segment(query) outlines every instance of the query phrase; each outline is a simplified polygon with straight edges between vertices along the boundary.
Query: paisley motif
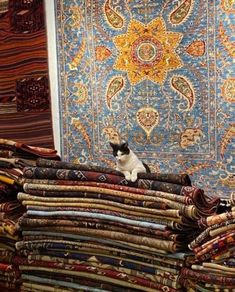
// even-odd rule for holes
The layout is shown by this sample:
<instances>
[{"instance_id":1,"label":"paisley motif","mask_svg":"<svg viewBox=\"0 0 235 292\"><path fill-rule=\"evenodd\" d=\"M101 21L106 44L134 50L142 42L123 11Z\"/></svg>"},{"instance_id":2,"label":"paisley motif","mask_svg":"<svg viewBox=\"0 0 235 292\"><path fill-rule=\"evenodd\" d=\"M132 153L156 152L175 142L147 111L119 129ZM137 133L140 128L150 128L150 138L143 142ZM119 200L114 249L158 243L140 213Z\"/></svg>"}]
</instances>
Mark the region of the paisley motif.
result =
<instances>
[{"instance_id":1,"label":"paisley motif","mask_svg":"<svg viewBox=\"0 0 235 292\"><path fill-rule=\"evenodd\" d=\"M174 90L175 90L188 101L188 102L187 110L191 110L194 105L195 101L195 94L193 88L189 82L185 77L181 76L174 76L171 80L171 84Z\"/></svg>"},{"instance_id":2,"label":"paisley motif","mask_svg":"<svg viewBox=\"0 0 235 292\"><path fill-rule=\"evenodd\" d=\"M110 82L108 82L108 84L106 94L106 102L108 107L111 108L111 102L113 97L123 89L124 85L124 80L122 76L117 76L113 78L112 78Z\"/></svg>"},{"instance_id":3,"label":"paisley motif","mask_svg":"<svg viewBox=\"0 0 235 292\"><path fill-rule=\"evenodd\" d=\"M170 15L169 20L173 25L177 25L181 24L186 21L188 17L191 12L193 5L193 0L184 0Z\"/></svg>"},{"instance_id":4,"label":"paisley motif","mask_svg":"<svg viewBox=\"0 0 235 292\"><path fill-rule=\"evenodd\" d=\"M106 59L110 57L111 53L111 52L107 47L103 46L97 46L95 49L96 60L101 62L106 60Z\"/></svg>"},{"instance_id":5,"label":"paisley motif","mask_svg":"<svg viewBox=\"0 0 235 292\"><path fill-rule=\"evenodd\" d=\"M159 121L159 114L157 110L155 108L151 107L145 107L140 109L139 109L136 114L136 118L138 123L143 130L144 130L147 135L147 139L151 138L150 137L150 135L155 126L158 125Z\"/></svg>"},{"instance_id":6,"label":"paisley motif","mask_svg":"<svg viewBox=\"0 0 235 292\"><path fill-rule=\"evenodd\" d=\"M226 80L225 81L222 87L222 95L225 100L229 102L234 103L235 101L235 78L230 78Z\"/></svg>"},{"instance_id":7,"label":"paisley motif","mask_svg":"<svg viewBox=\"0 0 235 292\"><path fill-rule=\"evenodd\" d=\"M90 137L87 132L85 126L81 123L80 119L72 118L72 124L79 132L82 136L84 140L84 142L85 140L89 149L91 146L91 141Z\"/></svg>"},{"instance_id":8,"label":"paisley motif","mask_svg":"<svg viewBox=\"0 0 235 292\"><path fill-rule=\"evenodd\" d=\"M111 8L110 4L110 0L107 0L104 5L104 9L107 20L110 25L115 29L121 29L124 25L124 18L120 15L113 9Z\"/></svg>"},{"instance_id":9,"label":"paisley motif","mask_svg":"<svg viewBox=\"0 0 235 292\"><path fill-rule=\"evenodd\" d=\"M199 57L204 55L205 51L205 42L201 40L195 40L186 48L186 52L190 55L194 57Z\"/></svg>"}]
</instances>

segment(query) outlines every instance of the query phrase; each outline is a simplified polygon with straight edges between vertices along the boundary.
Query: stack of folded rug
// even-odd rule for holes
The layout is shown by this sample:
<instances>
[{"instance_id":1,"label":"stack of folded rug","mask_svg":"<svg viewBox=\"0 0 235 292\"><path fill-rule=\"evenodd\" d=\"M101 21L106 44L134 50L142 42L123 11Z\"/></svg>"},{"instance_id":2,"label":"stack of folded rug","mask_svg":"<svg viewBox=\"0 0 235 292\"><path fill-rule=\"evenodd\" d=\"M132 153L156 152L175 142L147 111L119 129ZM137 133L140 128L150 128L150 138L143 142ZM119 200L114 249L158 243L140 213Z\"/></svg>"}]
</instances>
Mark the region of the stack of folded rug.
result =
<instances>
[{"instance_id":1,"label":"stack of folded rug","mask_svg":"<svg viewBox=\"0 0 235 292\"><path fill-rule=\"evenodd\" d=\"M17 289L20 283L20 275L18 267L14 265L15 247L15 243L21 239L16 227L18 219L22 216L25 210L22 206L17 199L17 193L23 190L21 178L22 180L23 171L17 168L12 159L9 158L9 149L6 149L5 147L7 140L0 139L0 287L5 289L4 291L8 289L15 290Z\"/></svg>"},{"instance_id":2,"label":"stack of folded rug","mask_svg":"<svg viewBox=\"0 0 235 292\"><path fill-rule=\"evenodd\" d=\"M4 139L0 139L0 288L4 288L3 292L9 290L17 291L21 280L18 266L15 262L16 249L15 248L15 242L22 240L21 235L17 226L19 218L23 215L26 210L17 199L18 193L23 191L23 168L27 166L31 166L35 165L35 162L38 157L48 157L52 159L57 157L54 150L33 147L20 143Z\"/></svg>"},{"instance_id":3,"label":"stack of folded rug","mask_svg":"<svg viewBox=\"0 0 235 292\"><path fill-rule=\"evenodd\" d=\"M234 291L235 283L235 213L233 205L234 203L234 196L232 193L231 198L231 202L232 208L228 205L224 213L214 215L203 218L198 221L199 226L205 230L194 240L189 244L189 248L194 251L195 257L194 264L189 268L183 268L181 272L180 281L185 287L190 288L194 291Z\"/></svg>"},{"instance_id":4,"label":"stack of folded rug","mask_svg":"<svg viewBox=\"0 0 235 292\"><path fill-rule=\"evenodd\" d=\"M24 192L18 193L18 198L27 209L26 214L18 221L24 239L16 244L19 255L17 259L22 275L23 284L21 288L25 291L51 291L54 286L62 291L77 291L78 289L92 291L131 291L135 290L148 291L178 291L181 287L178 281L179 272L188 258L187 246L200 232L197 222L200 218L214 214L219 204L219 199L208 199L201 190L191 185L188 175L158 174L139 174L137 182L127 181L121 173L114 170L93 165L80 165L43 159L38 159L35 167L24 167Z\"/></svg>"},{"instance_id":5,"label":"stack of folded rug","mask_svg":"<svg viewBox=\"0 0 235 292\"><path fill-rule=\"evenodd\" d=\"M20 233L18 232L16 227L18 219L23 214L24 210L21 204L16 200L12 201L4 202L0 203L0 288L5 288L4 292L5 291L12 289L16 291L19 286L20 282L20 275L19 271L18 266L14 264L14 258L16 251L15 247L15 243L21 239Z\"/></svg>"}]
</instances>

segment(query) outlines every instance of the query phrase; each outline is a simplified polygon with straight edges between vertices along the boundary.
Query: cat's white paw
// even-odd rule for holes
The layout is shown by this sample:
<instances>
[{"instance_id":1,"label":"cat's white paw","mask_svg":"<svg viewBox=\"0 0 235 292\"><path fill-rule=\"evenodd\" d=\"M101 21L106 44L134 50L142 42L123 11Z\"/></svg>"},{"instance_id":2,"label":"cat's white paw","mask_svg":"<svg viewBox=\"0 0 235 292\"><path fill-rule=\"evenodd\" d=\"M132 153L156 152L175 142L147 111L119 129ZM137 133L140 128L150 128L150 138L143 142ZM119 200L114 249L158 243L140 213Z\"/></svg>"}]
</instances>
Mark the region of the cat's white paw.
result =
<instances>
[{"instance_id":1,"label":"cat's white paw","mask_svg":"<svg viewBox=\"0 0 235 292\"><path fill-rule=\"evenodd\" d=\"M131 180L131 175L130 174L126 174L125 177L126 180Z\"/></svg>"},{"instance_id":2,"label":"cat's white paw","mask_svg":"<svg viewBox=\"0 0 235 292\"><path fill-rule=\"evenodd\" d=\"M131 177L131 181L134 182L137 180L137 175L132 175Z\"/></svg>"}]
</instances>

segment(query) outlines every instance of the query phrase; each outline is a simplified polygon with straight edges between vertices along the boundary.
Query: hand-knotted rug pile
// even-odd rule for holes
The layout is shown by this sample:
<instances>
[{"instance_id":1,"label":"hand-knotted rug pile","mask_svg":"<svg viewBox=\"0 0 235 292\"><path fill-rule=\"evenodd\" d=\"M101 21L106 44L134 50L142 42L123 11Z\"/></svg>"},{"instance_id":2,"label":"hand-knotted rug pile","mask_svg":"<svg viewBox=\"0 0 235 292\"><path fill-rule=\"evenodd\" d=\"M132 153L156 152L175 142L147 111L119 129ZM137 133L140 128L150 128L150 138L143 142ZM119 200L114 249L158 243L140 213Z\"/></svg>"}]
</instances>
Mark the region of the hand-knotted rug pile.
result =
<instances>
[{"instance_id":1,"label":"hand-knotted rug pile","mask_svg":"<svg viewBox=\"0 0 235 292\"><path fill-rule=\"evenodd\" d=\"M220 198L210 199L205 196L202 190L191 185L190 179L187 175L161 174L156 173L148 174L141 174L135 183L127 181L121 173L111 169L93 165L82 165L39 158L34 166L28 166L23 169L24 181L24 192L18 193L18 200L26 207L27 211L19 220L19 227L22 232L22 240L16 243L18 255L15 260L19 264L22 280L22 291L82 291L145 291L180 291L182 287L178 280L181 268L188 265L193 254L188 250L188 244L198 236L202 229L197 220L214 215L220 202Z\"/></svg>"},{"instance_id":2,"label":"hand-knotted rug pile","mask_svg":"<svg viewBox=\"0 0 235 292\"><path fill-rule=\"evenodd\" d=\"M194 251L195 257L194 264L189 268L184 267L181 272L181 282L185 287L190 288L194 291L234 291L235 283L235 207L234 194L232 194L230 201L231 206L227 206L226 212L220 214L216 214L202 219L197 222L205 229L195 240L190 243L189 248Z\"/></svg>"},{"instance_id":3,"label":"hand-knotted rug pile","mask_svg":"<svg viewBox=\"0 0 235 292\"><path fill-rule=\"evenodd\" d=\"M26 211L24 206L17 200L17 194L23 191L23 168L27 166L31 166L35 165L35 162L38 157L44 157L52 159L59 159L55 150L51 149L36 148L25 144L9 140L0 139L0 290L5 292L10 291L18 291L21 281L20 273L18 265L15 261L16 252L15 243L18 241L22 240L21 232L19 232L17 225L19 219L23 214Z\"/></svg>"}]
</instances>

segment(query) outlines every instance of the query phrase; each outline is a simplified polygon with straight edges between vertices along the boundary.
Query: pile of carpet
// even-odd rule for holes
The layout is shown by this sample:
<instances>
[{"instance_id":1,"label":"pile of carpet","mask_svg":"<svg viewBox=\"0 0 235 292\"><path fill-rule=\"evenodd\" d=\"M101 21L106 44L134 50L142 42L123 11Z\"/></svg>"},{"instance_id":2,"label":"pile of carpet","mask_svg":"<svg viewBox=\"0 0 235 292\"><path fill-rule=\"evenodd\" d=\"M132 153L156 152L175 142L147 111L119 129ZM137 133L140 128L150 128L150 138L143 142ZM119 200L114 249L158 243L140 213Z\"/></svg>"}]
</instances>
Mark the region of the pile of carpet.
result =
<instances>
[{"instance_id":1,"label":"pile of carpet","mask_svg":"<svg viewBox=\"0 0 235 292\"><path fill-rule=\"evenodd\" d=\"M19 286L21 281L20 280L20 273L17 265L14 264L14 257L16 253L15 244L17 241L21 240L21 236L17 229L16 225L18 220L22 215L24 211L22 205L17 201L16 198L11 201L7 201L0 203L0 288L4 288L5 290L10 289L15 291ZM1 163L1 157L0 159L0 165ZM2 193L0 192L2 197Z\"/></svg>"},{"instance_id":2,"label":"pile of carpet","mask_svg":"<svg viewBox=\"0 0 235 292\"><path fill-rule=\"evenodd\" d=\"M180 281L183 286L194 291L234 291L235 283L235 196L234 192L231 196L230 204L227 200L221 200L223 203L223 212L219 214L215 214L198 220L198 225L204 230L189 244L189 248L194 252L195 256L194 263L189 267L184 267L181 272Z\"/></svg>"},{"instance_id":3,"label":"pile of carpet","mask_svg":"<svg viewBox=\"0 0 235 292\"><path fill-rule=\"evenodd\" d=\"M22 274L22 291L123 291L178 291L182 288L178 280L181 268L189 264L192 256L188 249L188 245L201 231L197 221L205 217L210 216L216 212L219 204L219 199L211 199L205 196L202 190L191 186L190 178L186 175L162 174L140 174L136 182L127 181L121 173L111 169L93 165L81 165L44 159L37 159L36 166L24 168L24 192L18 193L18 199L27 210L25 214L19 219L19 228L22 233L23 239L16 244L18 254L17 261ZM53 288L61 290L51 290Z\"/></svg>"},{"instance_id":4,"label":"pile of carpet","mask_svg":"<svg viewBox=\"0 0 235 292\"><path fill-rule=\"evenodd\" d=\"M23 191L23 168L27 166L31 166L35 165L35 162L38 157L44 157L44 151L46 156L50 158L57 157L52 149L53 155L48 155L50 151L37 148L13 141L4 139L0 139L0 288L4 288L4 291L17 291L21 283L20 271L17 263L15 263L16 250L15 246L16 242L22 240L21 233L18 227L18 221L22 216L26 210L24 206L17 200L18 193Z\"/></svg>"}]
</instances>

